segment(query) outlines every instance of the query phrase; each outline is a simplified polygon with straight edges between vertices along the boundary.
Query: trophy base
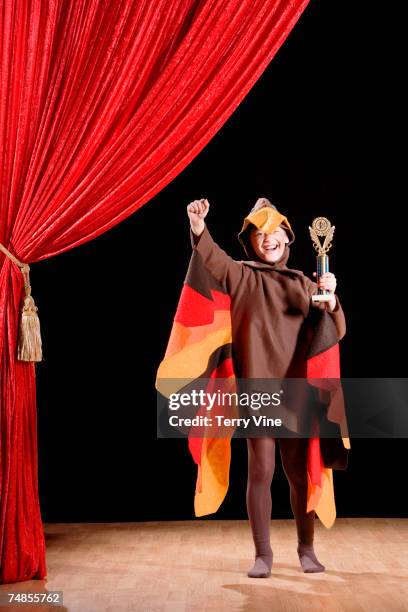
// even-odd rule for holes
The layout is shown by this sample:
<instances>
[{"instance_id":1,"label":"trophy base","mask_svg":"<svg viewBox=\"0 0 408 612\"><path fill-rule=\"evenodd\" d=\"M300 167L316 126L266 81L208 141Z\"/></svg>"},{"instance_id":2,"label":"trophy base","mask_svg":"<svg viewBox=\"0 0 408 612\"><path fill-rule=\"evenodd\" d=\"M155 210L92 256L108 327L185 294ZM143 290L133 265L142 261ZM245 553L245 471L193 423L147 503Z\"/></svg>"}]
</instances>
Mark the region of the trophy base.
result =
<instances>
[{"instance_id":1,"label":"trophy base","mask_svg":"<svg viewBox=\"0 0 408 612\"><path fill-rule=\"evenodd\" d=\"M333 294L316 294L312 296L312 301L315 302L327 302L332 300L333 296Z\"/></svg>"}]
</instances>

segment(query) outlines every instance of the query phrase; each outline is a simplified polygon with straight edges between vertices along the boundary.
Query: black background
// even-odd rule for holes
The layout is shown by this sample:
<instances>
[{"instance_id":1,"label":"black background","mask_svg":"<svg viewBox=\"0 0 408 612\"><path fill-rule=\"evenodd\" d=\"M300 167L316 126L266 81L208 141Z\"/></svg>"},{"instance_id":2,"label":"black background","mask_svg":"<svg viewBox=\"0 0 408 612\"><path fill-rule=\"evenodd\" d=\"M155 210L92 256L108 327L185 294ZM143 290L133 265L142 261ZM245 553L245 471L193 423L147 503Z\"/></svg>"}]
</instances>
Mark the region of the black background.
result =
<instances>
[{"instance_id":1,"label":"black background","mask_svg":"<svg viewBox=\"0 0 408 612\"><path fill-rule=\"evenodd\" d=\"M194 161L168 186L130 218L93 241L71 251L32 265L33 293L40 311L45 361L37 366L39 427L40 488L42 513L45 521L82 521L192 519L196 470L184 440L156 440L155 375L164 353L191 251L186 206L192 200L206 196L212 205L206 222L215 240L235 259L245 258L236 237L245 216L258 197L267 196L288 217L297 236L288 265L313 275L314 253L307 228L315 216L328 216L337 227L330 265L338 279L338 292L347 316L348 330L341 346L343 376L357 377L404 377L401 350L405 345L403 286L400 272L405 248L397 201L390 195L395 176L391 153L396 109L385 30L386 1L312 1L287 41L236 112ZM347 472L334 472L338 516L407 516L407 506L400 495L399 480L407 449L405 440L354 440ZM246 518L245 497L247 465L245 440L234 440L230 490L219 512L207 518ZM291 517L288 488L279 460L273 483L273 518Z\"/></svg>"}]
</instances>

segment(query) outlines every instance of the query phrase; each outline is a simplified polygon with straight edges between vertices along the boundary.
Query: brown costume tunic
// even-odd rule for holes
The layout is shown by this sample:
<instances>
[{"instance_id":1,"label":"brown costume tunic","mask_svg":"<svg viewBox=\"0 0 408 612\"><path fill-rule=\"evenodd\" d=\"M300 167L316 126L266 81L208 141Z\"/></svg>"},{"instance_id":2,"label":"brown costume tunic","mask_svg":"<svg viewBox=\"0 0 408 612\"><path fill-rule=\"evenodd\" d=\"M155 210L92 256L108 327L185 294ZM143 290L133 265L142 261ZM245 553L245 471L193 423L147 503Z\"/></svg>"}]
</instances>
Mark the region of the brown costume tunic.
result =
<instances>
[{"instance_id":1,"label":"brown costume tunic","mask_svg":"<svg viewBox=\"0 0 408 612\"><path fill-rule=\"evenodd\" d=\"M268 378L305 377L305 357L307 348L301 340L301 330L310 308L326 308L326 303L321 303L316 307L310 297L317 292L317 285L300 271L288 269L286 265L290 250L287 244L281 259L277 262L271 263L260 261L238 261L233 259L213 241L207 225L200 236L196 236L190 228L191 245L200 253L205 266L212 274L231 298L232 339L235 373L238 378ZM339 340L344 336L346 327L344 313L336 295L336 306L333 312L328 311L336 324Z\"/></svg>"}]
</instances>

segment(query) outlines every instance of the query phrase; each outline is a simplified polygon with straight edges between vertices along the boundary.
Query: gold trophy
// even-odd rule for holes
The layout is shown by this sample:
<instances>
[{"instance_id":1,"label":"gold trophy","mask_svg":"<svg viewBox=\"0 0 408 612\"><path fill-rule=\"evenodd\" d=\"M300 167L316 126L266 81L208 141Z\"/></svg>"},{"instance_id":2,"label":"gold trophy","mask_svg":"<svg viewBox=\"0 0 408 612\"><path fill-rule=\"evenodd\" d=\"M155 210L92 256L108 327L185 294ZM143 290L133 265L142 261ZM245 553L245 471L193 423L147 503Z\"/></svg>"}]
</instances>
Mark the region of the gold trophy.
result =
<instances>
[{"instance_id":1,"label":"gold trophy","mask_svg":"<svg viewBox=\"0 0 408 612\"><path fill-rule=\"evenodd\" d=\"M309 226L310 235L312 239L314 247L318 254L316 258L317 262L317 281L324 273L329 271L329 258L327 254L332 245L332 241L335 228L326 217L318 217L313 220L312 227ZM331 301L333 295L332 292L318 288L318 293L312 296L312 301L317 302ZM322 245L319 238L319 237L325 237Z\"/></svg>"}]
</instances>

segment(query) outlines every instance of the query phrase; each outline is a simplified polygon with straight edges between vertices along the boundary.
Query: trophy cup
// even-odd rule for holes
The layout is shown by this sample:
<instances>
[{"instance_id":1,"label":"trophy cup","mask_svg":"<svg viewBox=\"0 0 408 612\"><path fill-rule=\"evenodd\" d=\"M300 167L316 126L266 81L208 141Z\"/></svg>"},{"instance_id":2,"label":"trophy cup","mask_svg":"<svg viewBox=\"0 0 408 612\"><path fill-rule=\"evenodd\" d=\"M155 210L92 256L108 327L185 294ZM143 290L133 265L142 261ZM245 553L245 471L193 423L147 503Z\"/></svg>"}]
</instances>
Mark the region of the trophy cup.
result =
<instances>
[{"instance_id":1,"label":"trophy cup","mask_svg":"<svg viewBox=\"0 0 408 612\"><path fill-rule=\"evenodd\" d=\"M326 217L318 217L313 220L312 227L309 226L310 235L312 239L314 247L318 254L316 258L317 262L317 281L324 273L329 271L329 258L327 254L332 245L332 241L335 228ZM321 302L330 301L332 298L332 292L318 288L318 293L312 296L312 301L317 302ZM319 238L319 237L325 237L322 245Z\"/></svg>"}]
</instances>

